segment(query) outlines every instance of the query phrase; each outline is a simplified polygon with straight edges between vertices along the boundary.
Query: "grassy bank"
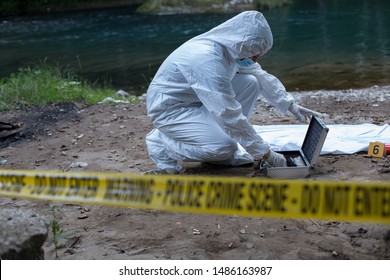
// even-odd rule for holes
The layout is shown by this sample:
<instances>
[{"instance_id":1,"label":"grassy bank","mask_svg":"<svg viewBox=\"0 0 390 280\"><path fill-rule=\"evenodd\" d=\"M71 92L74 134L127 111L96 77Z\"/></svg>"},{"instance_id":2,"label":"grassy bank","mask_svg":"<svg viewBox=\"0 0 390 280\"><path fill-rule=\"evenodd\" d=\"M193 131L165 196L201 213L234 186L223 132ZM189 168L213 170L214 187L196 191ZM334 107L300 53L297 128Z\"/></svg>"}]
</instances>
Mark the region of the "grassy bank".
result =
<instances>
[{"instance_id":1,"label":"grassy bank","mask_svg":"<svg viewBox=\"0 0 390 280\"><path fill-rule=\"evenodd\" d=\"M13 74L8 78L4 78L0 80L0 111L5 111L17 108L23 108L30 105L40 105L67 102L81 102L87 104L94 104L108 97L119 99L116 95L116 91L108 86L94 86L85 81L71 70L56 66L50 66L44 63L38 66L30 67L20 68L18 72ZM135 97L133 100L128 100L135 102Z\"/></svg>"}]
</instances>

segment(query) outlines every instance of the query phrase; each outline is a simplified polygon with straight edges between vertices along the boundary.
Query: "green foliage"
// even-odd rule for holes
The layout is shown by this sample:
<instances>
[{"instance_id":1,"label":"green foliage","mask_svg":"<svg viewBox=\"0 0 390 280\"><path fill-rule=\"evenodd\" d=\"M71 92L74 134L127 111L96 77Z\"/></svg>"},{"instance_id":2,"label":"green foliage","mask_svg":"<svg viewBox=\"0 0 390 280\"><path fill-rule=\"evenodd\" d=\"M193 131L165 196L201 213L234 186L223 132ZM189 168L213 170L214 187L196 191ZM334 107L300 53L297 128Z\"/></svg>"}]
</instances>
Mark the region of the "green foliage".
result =
<instances>
[{"instance_id":1,"label":"green foliage","mask_svg":"<svg viewBox=\"0 0 390 280\"><path fill-rule=\"evenodd\" d=\"M261 10L265 9L281 7L292 3L290 2L293 0L258 0L256 1L257 7L257 9Z\"/></svg>"},{"instance_id":2,"label":"green foliage","mask_svg":"<svg viewBox=\"0 0 390 280\"><path fill-rule=\"evenodd\" d=\"M61 228L61 226L57 218L56 212L58 211L56 207L54 206L51 207L51 211L53 218L51 224L52 237L53 243L55 247L55 251L56 259L59 259L58 252L59 247L59 243L62 237L63 233L63 228Z\"/></svg>"},{"instance_id":3,"label":"green foliage","mask_svg":"<svg viewBox=\"0 0 390 280\"><path fill-rule=\"evenodd\" d=\"M81 78L70 69L62 68L58 66L50 66L45 63L37 66L20 68L18 72L13 74L8 78L0 80L0 111L4 111L16 108L22 108L28 105L40 105L52 103L71 102L83 102L87 104L95 104L107 97L115 97L115 91L108 87L93 87Z\"/></svg>"},{"instance_id":4,"label":"green foliage","mask_svg":"<svg viewBox=\"0 0 390 280\"><path fill-rule=\"evenodd\" d=\"M44 13L48 11L75 10L97 7L112 7L120 5L141 5L137 11L143 13L156 13L161 12L161 6L172 8L191 7L196 12L220 12L224 10L223 6L231 1L227 0L110 0L112 1L104 0L36 0L32 1L20 0L0 0L0 16L21 14L40 13ZM249 9L254 8L261 10L283 6L292 2L294 0L254 0L253 4L247 3L246 7Z\"/></svg>"},{"instance_id":5,"label":"green foliage","mask_svg":"<svg viewBox=\"0 0 390 280\"><path fill-rule=\"evenodd\" d=\"M16 14L20 11L19 10L18 2L14 0L2 0L0 3L0 16L3 15L11 15Z\"/></svg>"},{"instance_id":6,"label":"green foliage","mask_svg":"<svg viewBox=\"0 0 390 280\"><path fill-rule=\"evenodd\" d=\"M138 5L144 2L146 0L110 0L112 1L104 0L35 0L31 1L21 0L0 0L0 16L4 16L24 14L39 13L45 13L49 11L76 10L81 9L85 9L97 7L106 7L122 5Z\"/></svg>"}]
</instances>

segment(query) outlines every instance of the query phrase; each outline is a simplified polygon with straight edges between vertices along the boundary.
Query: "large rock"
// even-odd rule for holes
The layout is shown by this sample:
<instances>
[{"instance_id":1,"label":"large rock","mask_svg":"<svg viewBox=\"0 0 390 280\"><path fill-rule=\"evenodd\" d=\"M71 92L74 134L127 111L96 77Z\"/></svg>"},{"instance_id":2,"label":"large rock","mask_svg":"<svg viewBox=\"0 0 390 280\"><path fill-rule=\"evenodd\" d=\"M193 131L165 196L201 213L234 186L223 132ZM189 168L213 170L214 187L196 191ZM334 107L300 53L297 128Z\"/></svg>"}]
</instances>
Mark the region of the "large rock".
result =
<instances>
[{"instance_id":1,"label":"large rock","mask_svg":"<svg viewBox=\"0 0 390 280\"><path fill-rule=\"evenodd\" d=\"M48 235L48 227L49 223L41 216L27 209L8 209L0 208L0 259L26 260L31 259L43 259L44 257L42 246Z\"/></svg>"},{"instance_id":2,"label":"large rock","mask_svg":"<svg viewBox=\"0 0 390 280\"><path fill-rule=\"evenodd\" d=\"M176 0L178 1L156 0L148 0L137 9L137 12L141 13L156 14L179 14L202 13L228 13L237 12L245 10L256 9L256 3L252 0L245 0L213 1L197 0L189 2L190 1L184 1Z\"/></svg>"},{"instance_id":3,"label":"large rock","mask_svg":"<svg viewBox=\"0 0 390 280\"><path fill-rule=\"evenodd\" d=\"M248 10L262 10L271 8L284 6L290 4L291 0L195 0L191 1L181 0L147 0L135 10L139 13L152 14L179 14L202 13L236 13Z\"/></svg>"}]
</instances>

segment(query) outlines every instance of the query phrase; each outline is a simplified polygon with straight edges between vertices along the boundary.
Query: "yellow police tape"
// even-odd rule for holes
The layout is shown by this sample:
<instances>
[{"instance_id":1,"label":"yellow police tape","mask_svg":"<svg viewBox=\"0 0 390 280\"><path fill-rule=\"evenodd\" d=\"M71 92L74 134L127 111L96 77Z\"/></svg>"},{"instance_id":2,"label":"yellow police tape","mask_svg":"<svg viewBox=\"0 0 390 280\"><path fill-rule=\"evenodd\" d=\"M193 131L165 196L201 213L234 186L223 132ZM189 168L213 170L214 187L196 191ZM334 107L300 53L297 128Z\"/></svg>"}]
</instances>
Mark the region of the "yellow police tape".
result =
<instances>
[{"instance_id":1,"label":"yellow police tape","mask_svg":"<svg viewBox=\"0 0 390 280\"><path fill-rule=\"evenodd\" d=\"M19 198L111 206L156 209L196 213L288 218L309 218L390 223L390 182L345 182L294 180L279 180L260 178L217 177L150 175L111 173L72 172L26 171L0 170L0 196Z\"/></svg>"}]
</instances>

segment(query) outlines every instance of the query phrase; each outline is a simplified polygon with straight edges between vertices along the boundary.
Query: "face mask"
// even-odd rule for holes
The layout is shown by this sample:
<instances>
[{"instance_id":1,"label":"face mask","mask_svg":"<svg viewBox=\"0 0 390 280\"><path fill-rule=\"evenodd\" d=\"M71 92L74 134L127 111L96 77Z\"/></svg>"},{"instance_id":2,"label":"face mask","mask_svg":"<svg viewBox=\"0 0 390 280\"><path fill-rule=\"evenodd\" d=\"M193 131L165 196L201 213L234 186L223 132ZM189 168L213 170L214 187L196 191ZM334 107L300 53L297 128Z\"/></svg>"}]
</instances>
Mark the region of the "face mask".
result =
<instances>
[{"instance_id":1,"label":"face mask","mask_svg":"<svg viewBox=\"0 0 390 280\"><path fill-rule=\"evenodd\" d=\"M252 65L253 63L254 65L254 61L250 58L246 58L244 59L237 59L236 62L239 66L243 67L247 67Z\"/></svg>"}]
</instances>

